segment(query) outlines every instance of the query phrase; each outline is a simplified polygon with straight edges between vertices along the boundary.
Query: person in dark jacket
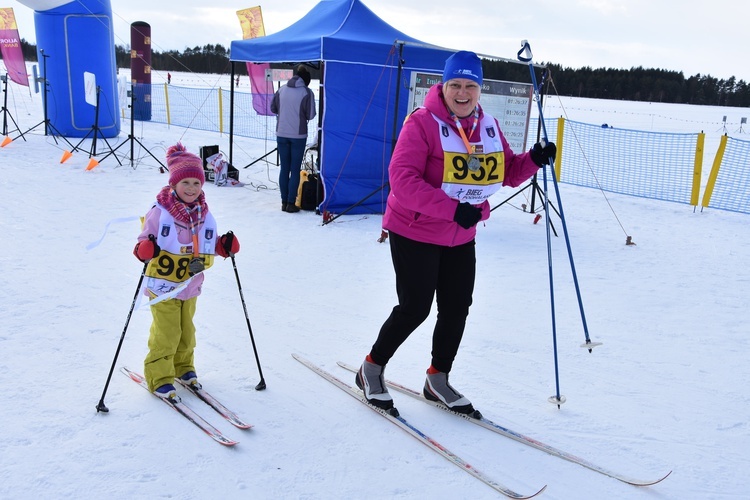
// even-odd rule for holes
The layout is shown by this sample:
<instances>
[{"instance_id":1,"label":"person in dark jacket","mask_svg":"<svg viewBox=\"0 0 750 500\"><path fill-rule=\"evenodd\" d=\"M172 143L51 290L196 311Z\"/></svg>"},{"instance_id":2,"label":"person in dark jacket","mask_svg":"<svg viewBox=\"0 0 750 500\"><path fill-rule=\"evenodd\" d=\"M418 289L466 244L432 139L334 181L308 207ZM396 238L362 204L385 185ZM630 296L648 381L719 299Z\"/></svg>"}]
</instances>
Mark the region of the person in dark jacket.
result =
<instances>
[{"instance_id":1,"label":"person in dark jacket","mask_svg":"<svg viewBox=\"0 0 750 500\"><path fill-rule=\"evenodd\" d=\"M316 116L314 93L308 88L311 78L306 66L300 65L295 69L295 75L274 94L270 108L273 113L277 115L277 149L280 161L279 185L282 204L282 211L290 213L298 212L300 208L296 206L296 199L300 181L300 173L308 132L308 121Z\"/></svg>"}]
</instances>

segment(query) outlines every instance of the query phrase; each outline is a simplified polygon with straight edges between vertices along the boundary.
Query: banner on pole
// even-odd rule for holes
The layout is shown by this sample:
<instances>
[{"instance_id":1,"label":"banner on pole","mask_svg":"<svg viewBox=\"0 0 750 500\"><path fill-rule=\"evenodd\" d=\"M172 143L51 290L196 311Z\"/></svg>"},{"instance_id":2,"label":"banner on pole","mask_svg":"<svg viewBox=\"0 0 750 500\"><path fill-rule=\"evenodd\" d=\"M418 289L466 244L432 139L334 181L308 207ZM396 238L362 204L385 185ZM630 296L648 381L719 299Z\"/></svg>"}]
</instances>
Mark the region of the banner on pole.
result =
<instances>
[{"instance_id":1,"label":"banner on pole","mask_svg":"<svg viewBox=\"0 0 750 500\"><path fill-rule=\"evenodd\" d=\"M0 8L0 49L8 74L12 81L20 85L29 86L29 82L25 64L13 8Z\"/></svg>"},{"instance_id":2,"label":"banner on pole","mask_svg":"<svg viewBox=\"0 0 750 500\"><path fill-rule=\"evenodd\" d=\"M247 62L246 65L251 84L252 100L254 110L260 115L270 115L274 114L270 110L270 104L274 93L273 86L273 82L265 80L266 70L270 68L270 64L266 63L257 63ZM265 36L265 33L261 10L260 6L248 8L237 11L237 13L243 33L243 39L250 39Z\"/></svg>"},{"instance_id":3,"label":"banner on pole","mask_svg":"<svg viewBox=\"0 0 750 500\"><path fill-rule=\"evenodd\" d=\"M97 95L96 74L88 72L83 72L84 80L84 94L86 103L92 106L97 107Z\"/></svg>"}]
</instances>

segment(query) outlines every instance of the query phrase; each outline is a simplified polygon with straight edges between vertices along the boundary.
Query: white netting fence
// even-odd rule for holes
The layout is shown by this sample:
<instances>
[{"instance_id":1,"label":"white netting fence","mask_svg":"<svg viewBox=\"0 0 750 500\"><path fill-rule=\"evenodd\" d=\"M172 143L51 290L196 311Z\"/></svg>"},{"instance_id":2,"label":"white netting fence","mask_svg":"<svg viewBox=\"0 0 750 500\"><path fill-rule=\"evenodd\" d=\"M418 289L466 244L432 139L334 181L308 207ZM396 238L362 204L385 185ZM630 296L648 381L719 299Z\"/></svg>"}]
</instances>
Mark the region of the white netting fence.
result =
<instances>
[{"instance_id":1,"label":"white netting fence","mask_svg":"<svg viewBox=\"0 0 750 500\"><path fill-rule=\"evenodd\" d=\"M565 120L562 144L557 145L562 148L562 158L558 165L560 182L595 188L617 193L689 204L693 193L697 143L700 133L665 133L620 129ZM545 123L549 140L558 141L558 120L546 119ZM535 130L536 123L532 123L531 130Z\"/></svg>"},{"instance_id":2,"label":"white netting fence","mask_svg":"<svg viewBox=\"0 0 750 500\"><path fill-rule=\"evenodd\" d=\"M720 209L744 213L750 213L750 141L742 140L725 136L723 143L719 150L710 178L709 183L704 194L702 205Z\"/></svg>"},{"instance_id":3,"label":"white netting fence","mask_svg":"<svg viewBox=\"0 0 750 500\"><path fill-rule=\"evenodd\" d=\"M697 205L701 179L703 134L642 131L610 127L560 119L546 119L545 124L549 139L556 142L563 153L557 165L560 182L634 196ZM151 121L196 129L229 133L230 121L230 91L222 88L193 88L170 85L151 85ZM750 142L729 137L725 148L719 148L715 162L720 161L719 167L714 167L702 205L750 214ZM275 116L260 115L253 109L251 92L235 92L233 133L239 136L265 140L275 140ZM539 119L532 118L529 125L529 144L535 142ZM310 127L309 144L314 140L316 127ZM558 127L563 126L562 142L559 141Z\"/></svg>"}]
</instances>

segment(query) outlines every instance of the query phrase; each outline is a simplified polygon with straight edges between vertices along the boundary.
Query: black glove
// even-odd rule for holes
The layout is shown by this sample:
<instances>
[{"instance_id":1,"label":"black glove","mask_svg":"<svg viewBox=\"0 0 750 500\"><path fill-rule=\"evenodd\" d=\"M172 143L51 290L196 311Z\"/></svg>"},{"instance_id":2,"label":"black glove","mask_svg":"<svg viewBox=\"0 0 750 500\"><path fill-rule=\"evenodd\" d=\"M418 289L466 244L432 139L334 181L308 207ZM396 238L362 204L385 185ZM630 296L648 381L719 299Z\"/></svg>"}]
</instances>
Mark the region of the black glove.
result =
<instances>
[{"instance_id":1,"label":"black glove","mask_svg":"<svg viewBox=\"0 0 750 500\"><path fill-rule=\"evenodd\" d=\"M455 212L453 220L465 229L469 229L477 224L481 220L482 214L482 210L466 202L463 202L458 205Z\"/></svg>"},{"instance_id":2,"label":"black glove","mask_svg":"<svg viewBox=\"0 0 750 500\"><path fill-rule=\"evenodd\" d=\"M549 164L549 157L555 158L557 150L555 144L551 142L546 142L543 140L535 144L530 151L531 160L540 167Z\"/></svg>"}]
</instances>

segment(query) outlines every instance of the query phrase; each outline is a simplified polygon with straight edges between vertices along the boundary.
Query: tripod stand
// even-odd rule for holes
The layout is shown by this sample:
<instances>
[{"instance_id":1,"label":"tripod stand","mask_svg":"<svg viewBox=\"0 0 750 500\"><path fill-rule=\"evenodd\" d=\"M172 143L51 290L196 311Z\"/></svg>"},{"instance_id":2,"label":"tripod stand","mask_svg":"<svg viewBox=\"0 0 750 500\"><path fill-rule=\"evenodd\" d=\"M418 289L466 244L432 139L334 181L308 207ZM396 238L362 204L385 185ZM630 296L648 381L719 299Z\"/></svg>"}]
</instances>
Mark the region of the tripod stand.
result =
<instances>
[{"instance_id":1,"label":"tripod stand","mask_svg":"<svg viewBox=\"0 0 750 500\"><path fill-rule=\"evenodd\" d=\"M61 137L71 148L73 147L72 143L65 138L62 134L50 121L48 117L48 96L49 86L46 78L47 72L47 59L49 55L44 54L44 49L40 49L40 53L42 56L44 77L40 78L44 85L43 107L44 119L40 122L18 136L14 140L20 137L26 141L24 135L35 129L41 125L45 125L44 134L46 136L50 135L49 130L53 130L56 134L51 134L57 145L57 136Z\"/></svg>"},{"instance_id":2,"label":"tripod stand","mask_svg":"<svg viewBox=\"0 0 750 500\"><path fill-rule=\"evenodd\" d=\"M101 161L112 155L125 144L130 144L130 164L131 168L134 168L134 142L138 143L150 156L160 164L160 170L166 169L166 166L143 145L134 135L134 122L133 113L135 98L135 93L133 88L127 93L131 97L129 106L131 112L130 123L130 133L127 139L121 143L119 145L104 156ZM122 164L118 158L118 163Z\"/></svg>"},{"instance_id":3,"label":"tripod stand","mask_svg":"<svg viewBox=\"0 0 750 500\"><path fill-rule=\"evenodd\" d=\"M275 152L277 152L277 148L274 148L274 149L253 161L244 167L242 168L247 168L258 162L263 160L270 155ZM279 161L278 158L278 154L277 157L277 166Z\"/></svg>"},{"instance_id":4,"label":"tripod stand","mask_svg":"<svg viewBox=\"0 0 750 500\"><path fill-rule=\"evenodd\" d=\"M538 196L543 206L545 201L545 193L539 186L537 179L537 174L534 175L529 183L518 191L500 203L493 207L490 211L493 211L525 191L530 188L532 192L531 195L531 203L530 212L533 213L535 212L536 197ZM559 218L561 215L550 201L549 205ZM550 220L550 227L557 238L558 235L554 226Z\"/></svg>"},{"instance_id":5,"label":"tripod stand","mask_svg":"<svg viewBox=\"0 0 750 500\"><path fill-rule=\"evenodd\" d=\"M7 120L10 116L10 118L16 128L13 130L20 130L16 121L13 116L10 112L7 107L7 85L8 77L7 72L5 75L1 75L0 78L2 79L3 87L3 92L4 96L2 110L3 118L2 135L7 136L9 132Z\"/></svg>"},{"instance_id":6,"label":"tripod stand","mask_svg":"<svg viewBox=\"0 0 750 500\"><path fill-rule=\"evenodd\" d=\"M110 144L101 132L101 130L98 124L100 104L100 88L98 85L96 89L95 120L90 131L79 141L77 145L73 147L73 151L80 150L79 146L93 133L91 148L89 151L89 158L97 155L96 149L97 141L97 136L100 135L107 145L111 153L113 150ZM116 159L121 166L122 164L116 156Z\"/></svg>"}]
</instances>

